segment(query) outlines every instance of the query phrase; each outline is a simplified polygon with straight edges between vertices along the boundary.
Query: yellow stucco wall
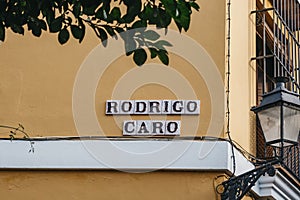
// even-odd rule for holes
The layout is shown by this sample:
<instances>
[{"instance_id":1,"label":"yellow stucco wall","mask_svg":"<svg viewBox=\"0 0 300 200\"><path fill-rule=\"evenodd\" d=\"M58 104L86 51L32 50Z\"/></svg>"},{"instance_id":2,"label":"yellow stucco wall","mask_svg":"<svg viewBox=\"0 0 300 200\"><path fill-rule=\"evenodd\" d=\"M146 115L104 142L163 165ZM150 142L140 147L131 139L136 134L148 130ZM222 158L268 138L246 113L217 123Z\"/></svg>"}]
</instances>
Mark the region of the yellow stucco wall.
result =
<instances>
[{"instance_id":1,"label":"yellow stucco wall","mask_svg":"<svg viewBox=\"0 0 300 200\"><path fill-rule=\"evenodd\" d=\"M0 124L14 126L20 123L24 126L26 131L32 136L77 136L72 111L72 95L75 79L80 66L92 50L99 44L99 40L91 30L87 28L88 32L81 45L72 39L64 46L59 45L56 35L44 33L40 38L36 38L26 31L25 36L13 34L8 30L6 40L0 47L0 107L1 113ZM221 79L224 79L225 34L225 1L221 3L217 0L209 1L200 0L201 11L193 13L191 27L187 35L204 47L215 63L220 73ZM121 56L109 66L99 81L95 99L95 109L99 122L107 136L122 136L122 131L111 116L105 116L105 101L111 99L114 86L119 79L130 70L137 68L134 64L131 57ZM200 118L196 135L206 135L211 118L212 105L209 92L203 78L186 59L170 54L170 67L176 71L189 81L196 94L196 98L201 100L201 116L188 116L194 119ZM132 94L131 99L177 99L169 88L155 84L149 84L140 87ZM190 125L187 123L182 126L181 136L195 135L189 130ZM168 116L168 119L180 119L180 117ZM92 131L87 135L98 135ZM0 137L8 136L3 133ZM218 137L223 135L219 132ZM224 104L221 99L220 104Z\"/></svg>"},{"instance_id":2,"label":"yellow stucco wall","mask_svg":"<svg viewBox=\"0 0 300 200\"><path fill-rule=\"evenodd\" d=\"M91 200L95 199L108 200L121 200L123 199L138 200L142 199L147 200L194 200L198 199L209 200L218 199L214 189L214 179L218 174L214 173L192 172L155 172L142 174L138 173L127 173L108 171L56 171L52 172L40 171L12 171L10 172L0 171L0 187L1 199L10 200L17 200L21 199L34 200L72 200Z\"/></svg>"},{"instance_id":3,"label":"yellow stucco wall","mask_svg":"<svg viewBox=\"0 0 300 200\"><path fill-rule=\"evenodd\" d=\"M247 1L231 0L231 22L232 26L231 33L231 63L230 86L230 99L231 121L230 125L231 129L232 138L240 144L244 148L249 151L254 152L255 142L255 120L253 114L249 109L256 104L256 70L254 62L250 62L251 58L255 56L255 15L250 15L251 11L255 10L256 6L256 1Z\"/></svg>"},{"instance_id":4,"label":"yellow stucco wall","mask_svg":"<svg viewBox=\"0 0 300 200\"><path fill-rule=\"evenodd\" d=\"M78 136L73 119L72 108L72 95L75 78L80 66L92 50L99 45L99 41L89 29L84 40L81 45L72 39L65 45L59 46L56 35L44 33L40 38L33 37L28 33L22 36L8 32L6 41L0 45L0 124L15 126L20 122L31 136ZM134 174L106 171L0 171L0 194L7 199L77 199L181 199L216 199L214 179L220 173L188 172L156 172L144 174ZM232 0L231 86L231 129L232 137L246 149L251 149L251 136L253 129L250 123L250 107L255 103L254 90L255 76L254 65L248 63L254 48L252 38L253 25L249 20L249 14L255 4L251 1ZM198 13L193 13L191 27L187 34L204 47L215 63L223 80L225 76L226 20L226 1L214 0L198 0L202 10ZM105 100L111 99L113 87L120 77L130 70L136 68L132 61L132 57L121 56L113 62L105 72L98 85L95 98L96 115L107 136L121 136L122 132L112 118L104 113ZM196 135L206 135L211 118L211 101L207 86L203 79L187 61L171 53L170 60L170 66L189 80L197 96L201 101L201 116L190 116L190 118L200 118ZM137 89L132 95L132 99L173 99L177 97L167 88L157 84L149 84ZM188 123L182 132L182 136L189 136ZM1 131L0 137L7 137L7 132ZM135 115L134 119L149 119ZM178 116L169 116L168 119L178 119ZM216 136L223 137L223 132ZM89 132L90 136L97 133Z\"/></svg>"}]
</instances>

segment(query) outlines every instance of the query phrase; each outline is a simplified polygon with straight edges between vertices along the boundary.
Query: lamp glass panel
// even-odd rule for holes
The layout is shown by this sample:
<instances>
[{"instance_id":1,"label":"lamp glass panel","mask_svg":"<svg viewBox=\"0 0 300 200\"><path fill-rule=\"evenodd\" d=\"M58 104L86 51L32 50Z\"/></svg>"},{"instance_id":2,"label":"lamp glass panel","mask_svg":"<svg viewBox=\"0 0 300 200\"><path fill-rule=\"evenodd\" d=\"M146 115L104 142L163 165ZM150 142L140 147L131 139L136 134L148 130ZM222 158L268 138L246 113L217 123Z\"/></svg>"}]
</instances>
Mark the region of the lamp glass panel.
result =
<instances>
[{"instance_id":1,"label":"lamp glass panel","mask_svg":"<svg viewBox=\"0 0 300 200\"><path fill-rule=\"evenodd\" d=\"M258 112L258 117L260 121L261 126L266 140L266 142L268 142L280 139L280 106L276 106Z\"/></svg>"},{"instance_id":2,"label":"lamp glass panel","mask_svg":"<svg viewBox=\"0 0 300 200\"><path fill-rule=\"evenodd\" d=\"M300 128L300 110L294 109L295 108L285 107L284 105L283 110L284 128L284 139L290 140L296 142L298 141L298 139Z\"/></svg>"}]
</instances>

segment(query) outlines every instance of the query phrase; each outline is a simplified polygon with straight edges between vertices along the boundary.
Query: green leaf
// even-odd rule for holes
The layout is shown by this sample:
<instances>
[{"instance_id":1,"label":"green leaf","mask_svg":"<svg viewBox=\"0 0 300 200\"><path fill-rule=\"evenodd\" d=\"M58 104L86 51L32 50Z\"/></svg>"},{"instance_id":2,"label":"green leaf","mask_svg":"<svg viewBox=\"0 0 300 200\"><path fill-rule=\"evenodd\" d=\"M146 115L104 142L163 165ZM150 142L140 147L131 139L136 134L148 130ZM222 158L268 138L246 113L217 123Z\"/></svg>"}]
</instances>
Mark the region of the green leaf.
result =
<instances>
[{"instance_id":1,"label":"green leaf","mask_svg":"<svg viewBox=\"0 0 300 200\"><path fill-rule=\"evenodd\" d=\"M40 36L42 32L40 27L36 26L33 26L35 27L32 27L32 34L37 37L41 37Z\"/></svg>"},{"instance_id":2,"label":"green leaf","mask_svg":"<svg viewBox=\"0 0 300 200\"><path fill-rule=\"evenodd\" d=\"M133 0L127 0L125 1L125 0L123 1L124 3L127 7L126 13L123 17L122 20L126 21L125 22L125 23L129 23L133 22L136 16L140 13L142 6L141 0L131 1Z\"/></svg>"},{"instance_id":3,"label":"green leaf","mask_svg":"<svg viewBox=\"0 0 300 200\"><path fill-rule=\"evenodd\" d=\"M40 28L46 31L47 30L47 26L45 21L43 20L39 20L39 24Z\"/></svg>"},{"instance_id":4,"label":"green leaf","mask_svg":"<svg viewBox=\"0 0 300 200\"><path fill-rule=\"evenodd\" d=\"M156 32L152 30L148 30L144 32L143 32L142 36L143 34L144 38L154 41L160 38L160 35Z\"/></svg>"},{"instance_id":5,"label":"green leaf","mask_svg":"<svg viewBox=\"0 0 300 200\"><path fill-rule=\"evenodd\" d=\"M157 50L153 48L149 48L149 49L151 56L152 59L156 57L158 55L158 51Z\"/></svg>"},{"instance_id":6,"label":"green leaf","mask_svg":"<svg viewBox=\"0 0 300 200\"><path fill-rule=\"evenodd\" d=\"M106 20L108 16L107 15L107 11L102 7L100 8L99 8L95 14L95 17L102 20Z\"/></svg>"},{"instance_id":7,"label":"green leaf","mask_svg":"<svg viewBox=\"0 0 300 200\"><path fill-rule=\"evenodd\" d=\"M97 7L97 5L92 5L90 6L83 6L83 14L90 15L91 16L95 14L95 10Z\"/></svg>"},{"instance_id":8,"label":"green leaf","mask_svg":"<svg viewBox=\"0 0 300 200\"><path fill-rule=\"evenodd\" d=\"M31 17L30 16L27 24L28 28L28 30L32 30L38 28L39 24L39 19Z\"/></svg>"},{"instance_id":9,"label":"green leaf","mask_svg":"<svg viewBox=\"0 0 300 200\"><path fill-rule=\"evenodd\" d=\"M103 46L106 47L107 45L107 41L108 37L107 34L104 29L96 27L96 33L99 33L97 35L101 40Z\"/></svg>"},{"instance_id":10,"label":"green leaf","mask_svg":"<svg viewBox=\"0 0 300 200\"><path fill-rule=\"evenodd\" d=\"M179 0L175 1L171 0L161 0L161 1L165 8L167 13L168 14L174 19L177 27L180 32L182 31L182 27L186 32L189 28L190 22L190 16L192 12L191 9L191 5L185 0Z\"/></svg>"},{"instance_id":11,"label":"green leaf","mask_svg":"<svg viewBox=\"0 0 300 200\"><path fill-rule=\"evenodd\" d=\"M69 36L69 31L65 28L61 30L58 35L58 39L60 44L64 44L69 40L70 34Z\"/></svg>"},{"instance_id":12,"label":"green leaf","mask_svg":"<svg viewBox=\"0 0 300 200\"><path fill-rule=\"evenodd\" d=\"M139 28L144 28L148 25L147 24L145 20L139 20L135 22L134 22L132 26L131 27L132 29Z\"/></svg>"},{"instance_id":13,"label":"green leaf","mask_svg":"<svg viewBox=\"0 0 300 200\"><path fill-rule=\"evenodd\" d=\"M120 8L116 7L114 7L111 12L110 15L111 16L113 20L117 20L121 18L121 13Z\"/></svg>"},{"instance_id":14,"label":"green leaf","mask_svg":"<svg viewBox=\"0 0 300 200\"><path fill-rule=\"evenodd\" d=\"M173 0L161 0L162 4L163 4L166 11L170 16L175 17L176 15L176 10L177 2Z\"/></svg>"},{"instance_id":15,"label":"green leaf","mask_svg":"<svg viewBox=\"0 0 300 200\"><path fill-rule=\"evenodd\" d=\"M43 16L46 17L46 20L49 27L50 27L51 24L55 17L55 13L54 12L51 8L47 7L45 7L42 11Z\"/></svg>"},{"instance_id":16,"label":"green leaf","mask_svg":"<svg viewBox=\"0 0 300 200\"><path fill-rule=\"evenodd\" d=\"M180 22L176 21L175 22L175 23L180 33L182 30L182 26Z\"/></svg>"},{"instance_id":17,"label":"green leaf","mask_svg":"<svg viewBox=\"0 0 300 200\"><path fill-rule=\"evenodd\" d=\"M123 3L128 6L131 6L135 4L135 2L131 0L123 0ZM142 0L138 0L136 1L140 1Z\"/></svg>"},{"instance_id":18,"label":"green leaf","mask_svg":"<svg viewBox=\"0 0 300 200\"><path fill-rule=\"evenodd\" d=\"M79 26L73 25L71 25L71 32L74 37L75 38L81 40L83 36L84 32L83 29L79 28Z\"/></svg>"},{"instance_id":19,"label":"green leaf","mask_svg":"<svg viewBox=\"0 0 300 200\"><path fill-rule=\"evenodd\" d=\"M135 63L139 66L142 66L145 62L147 59L147 55L144 49L136 49L134 52L133 58Z\"/></svg>"},{"instance_id":20,"label":"green leaf","mask_svg":"<svg viewBox=\"0 0 300 200\"><path fill-rule=\"evenodd\" d=\"M58 17L51 22L50 27L50 32L51 32L55 33L60 31L62 27L63 17L61 16L59 17Z\"/></svg>"},{"instance_id":21,"label":"green leaf","mask_svg":"<svg viewBox=\"0 0 300 200\"><path fill-rule=\"evenodd\" d=\"M177 5L177 9L179 9L179 16L176 17L175 20L176 21L182 26L185 31L187 31L189 29L190 21L190 17L191 11L189 7L189 4L184 0L179 0Z\"/></svg>"},{"instance_id":22,"label":"green leaf","mask_svg":"<svg viewBox=\"0 0 300 200\"><path fill-rule=\"evenodd\" d=\"M165 47L166 46L172 47L171 46L173 45L167 41L163 40L161 40L156 42L152 45L154 46L158 49L162 50L166 50Z\"/></svg>"},{"instance_id":23,"label":"green leaf","mask_svg":"<svg viewBox=\"0 0 300 200\"><path fill-rule=\"evenodd\" d=\"M3 41L5 40L5 28L1 22L0 24L0 40Z\"/></svg>"},{"instance_id":24,"label":"green leaf","mask_svg":"<svg viewBox=\"0 0 300 200\"><path fill-rule=\"evenodd\" d=\"M135 41L133 37L134 35L134 33L129 31L124 31L126 32L122 32L120 35L124 42L125 50L125 52L127 56L131 54L136 48L137 47L137 43Z\"/></svg>"},{"instance_id":25,"label":"green leaf","mask_svg":"<svg viewBox=\"0 0 300 200\"><path fill-rule=\"evenodd\" d=\"M159 9L159 23L157 25L158 28L167 28L170 24L172 19L170 15L165 11L161 9Z\"/></svg>"},{"instance_id":26,"label":"green leaf","mask_svg":"<svg viewBox=\"0 0 300 200\"><path fill-rule=\"evenodd\" d=\"M163 50L159 50L158 52L158 56L162 63L166 65L170 64L169 63L169 59L167 51Z\"/></svg>"},{"instance_id":27,"label":"green leaf","mask_svg":"<svg viewBox=\"0 0 300 200\"><path fill-rule=\"evenodd\" d=\"M110 36L114 36L115 34L114 30L111 26L107 25L102 26L104 27L107 32L108 32Z\"/></svg>"},{"instance_id":28,"label":"green leaf","mask_svg":"<svg viewBox=\"0 0 300 200\"><path fill-rule=\"evenodd\" d=\"M73 13L76 18L78 18L80 14L81 10L81 5L80 1L76 1L74 4L73 9Z\"/></svg>"},{"instance_id":29,"label":"green leaf","mask_svg":"<svg viewBox=\"0 0 300 200\"><path fill-rule=\"evenodd\" d=\"M130 23L134 21L135 17L136 16L132 16L127 14L125 15L121 18L121 21L124 23Z\"/></svg>"},{"instance_id":30,"label":"green leaf","mask_svg":"<svg viewBox=\"0 0 300 200\"><path fill-rule=\"evenodd\" d=\"M149 21L149 24L155 24L159 23L159 12L157 7L155 5L152 9L151 7L151 13L148 17Z\"/></svg>"},{"instance_id":31,"label":"green leaf","mask_svg":"<svg viewBox=\"0 0 300 200\"><path fill-rule=\"evenodd\" d=\"M143 20L148 20L152 15L153 17L153 9L149 3L148 4L147 3L145 7L144 5L144 10L139 14L139 18Z\"/></svg>"},{"instance_id":32,"label":"green leaf","mask_svg":"<svg viewBox=\"0 0 300 200\"><path fill-rule=\"evenodd\" d=\"M115 27L115 30L119 33L125 32L124 31L124 29L119 27Z\"/></svg>"},{"instance_id":33,"label":"green leaf","mask_svg":"<svg viewBox=\"0 0 300 200\"><path fill-rule=\"evenodd\" d=\"M62 5L64 12L68 11L69 7L68 2L66 1L62 1L61 5Z\"/></svg>"},{"instance_id":34,"label":"green leaf","mask_svg":"<svg viewBox=\"0 0 300 200\"><path fill-rule=\"evenodd\" d=\"M5 0L0 0L0 12L4 12L6 9L8 2Z\"/></svg>"},{"instance_id":35,"label":"green leaf","mask_svg":"<svg viewBox=\"0 0 300 200\"><path fill-rule=\"evenodd\" d=\"M12 24L11 26L11 30L12 28L13 32L18 33L24 35L24 28L21 26L16 24Z\"/></svg>"},{"instance_id":36,"label":"green leaf","mask_svg":"<svg viewBox=\"0 0 300 200\"><path fill-rule=\"evenodd\" d=\"M193 7L195 10L199 11L200 7L195 1L190 1L189 3L191 7Z\"/></svg>"},{"instance_id":37,"label":"green leaf","mask_svg":"<svg viewBox=\"0 0 300 200\"><path fill-rule=\"evenodd\" d=\"M79 43L81 43L85 35L85 29L86 29L82 19L80 18L78 18L78 23L79 27L82 31L82 35L80 39L79 38Z\"/></svg>"}]
</instances>

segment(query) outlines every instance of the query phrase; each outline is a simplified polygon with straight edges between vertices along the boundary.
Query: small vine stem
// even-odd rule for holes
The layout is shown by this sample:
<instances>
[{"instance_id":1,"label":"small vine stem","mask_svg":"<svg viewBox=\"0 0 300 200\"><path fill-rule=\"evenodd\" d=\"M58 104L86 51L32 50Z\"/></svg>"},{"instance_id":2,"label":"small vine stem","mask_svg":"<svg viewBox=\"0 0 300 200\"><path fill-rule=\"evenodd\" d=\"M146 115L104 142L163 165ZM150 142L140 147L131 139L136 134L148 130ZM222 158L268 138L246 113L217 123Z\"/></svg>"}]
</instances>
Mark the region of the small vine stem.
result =
<instances>
[{"instance_id":1,"label":"small vine stem","mask_svg":"<svg viewBox=\"0 0 300 200\"><path fill-rule=\"evenodd\" d=\"M11 135L11 140L15 139L14 138L14 134L15 136L18 132L23 134L25 139L27 139L28 140L30 144L30 148L29 152L34 153L34 141L32 141L31 137L24 131L24 127L20 124L18 124L18 127L14 127L5 125L0 125L0 128L10 129L11 130L10 133L13 134L13 135Z\"/></svg>"}]
</instances>

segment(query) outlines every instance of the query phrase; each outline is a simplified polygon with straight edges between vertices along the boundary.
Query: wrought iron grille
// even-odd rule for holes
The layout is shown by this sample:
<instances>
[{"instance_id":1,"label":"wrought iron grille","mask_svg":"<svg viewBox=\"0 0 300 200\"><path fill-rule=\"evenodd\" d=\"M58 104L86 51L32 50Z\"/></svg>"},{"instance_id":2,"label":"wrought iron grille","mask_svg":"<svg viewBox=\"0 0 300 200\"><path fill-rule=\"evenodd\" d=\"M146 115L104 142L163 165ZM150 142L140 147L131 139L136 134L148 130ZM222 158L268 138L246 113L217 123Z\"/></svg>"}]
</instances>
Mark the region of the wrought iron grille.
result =
<instances>
[{"instance_id":1,"label":"wrought iron grille","mask_svg":"<svg viewBox=\"0 0 300 200\"><path fill-rule=\"evenodd\" d=\"M286 87L290 90L300 95L300 4L298 0L256 0L256 5L257 9L251 13L256 15L256 57L251 59L256 61L257 77L257 104L261 102L262 95L273 90L275 86L274 77L283 76L289 77L291 81ZM297 147L287 148L285 150L285 154L286 158L284 162L285 168L298 178L300 181L300 169L299 165L300 155L299 148L299 144ZM277 153L265 145L264 137L259 123L257 119L257 157L272 157Z\"/></svg>"}]
</instances>

